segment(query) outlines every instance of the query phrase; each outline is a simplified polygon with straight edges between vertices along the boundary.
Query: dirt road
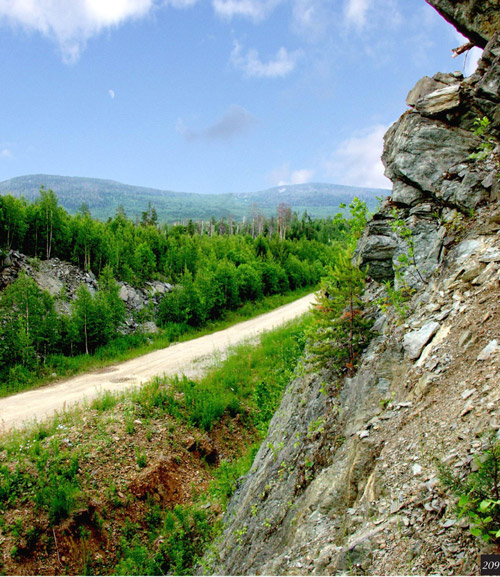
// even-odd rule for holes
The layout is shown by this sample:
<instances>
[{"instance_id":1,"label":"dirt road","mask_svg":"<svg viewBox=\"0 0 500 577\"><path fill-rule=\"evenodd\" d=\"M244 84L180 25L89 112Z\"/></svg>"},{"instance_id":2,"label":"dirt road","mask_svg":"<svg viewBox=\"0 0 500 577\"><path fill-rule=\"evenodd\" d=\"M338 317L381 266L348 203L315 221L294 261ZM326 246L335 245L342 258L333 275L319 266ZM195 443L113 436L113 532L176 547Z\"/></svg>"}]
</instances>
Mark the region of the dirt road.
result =
<instances>
[{"instance_id":1,"label":"dirt road","mask_svg":"<svg viewBox=\"0 0 500 577\"><path fill-rule=\"evenodd\" d=\"M198 374L211 363L215 354L223 356L230 347L277 327L284 323L305 313L314 301L314 295L311 294L285 306L250 320L243 322L224 330L189 341L175 344L126 362L85 374L41 388L0 399L0 432L20 427L29 422L42 420L55 412L69 408L76 403L91 399L104 391L119 391L146 382L155 376L182 374L192 377Z\"/></svg>"}]
</instances>

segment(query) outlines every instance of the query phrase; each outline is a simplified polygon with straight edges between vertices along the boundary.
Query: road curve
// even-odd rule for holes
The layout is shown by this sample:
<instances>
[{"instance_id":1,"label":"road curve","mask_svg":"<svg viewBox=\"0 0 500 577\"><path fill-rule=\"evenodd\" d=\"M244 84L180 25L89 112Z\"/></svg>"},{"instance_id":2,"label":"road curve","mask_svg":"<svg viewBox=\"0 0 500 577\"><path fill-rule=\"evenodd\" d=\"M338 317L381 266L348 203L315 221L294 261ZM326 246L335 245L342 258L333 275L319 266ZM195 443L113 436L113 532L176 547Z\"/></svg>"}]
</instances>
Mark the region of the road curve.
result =
<instances>
[{"instance_id":1,"label":"road curve","mask_svg":"<svg viewBox=\"0 0 500 577\"><path fill-rule=\"evenodd\" d=\"M81 375L47 386L0 399L0 433L15 428L19 428L29 422L40 421L79 402L92 399L103 391L117 392L146 382L155 376L182 374L192 377L200 373L214 354L223 355L231 347L274 328L307 312L315 300L313 293L298 300L259 316L226 329L188 341L171 345L167 348L155 351L128 361Z\"/></svg>"}]
</instances>

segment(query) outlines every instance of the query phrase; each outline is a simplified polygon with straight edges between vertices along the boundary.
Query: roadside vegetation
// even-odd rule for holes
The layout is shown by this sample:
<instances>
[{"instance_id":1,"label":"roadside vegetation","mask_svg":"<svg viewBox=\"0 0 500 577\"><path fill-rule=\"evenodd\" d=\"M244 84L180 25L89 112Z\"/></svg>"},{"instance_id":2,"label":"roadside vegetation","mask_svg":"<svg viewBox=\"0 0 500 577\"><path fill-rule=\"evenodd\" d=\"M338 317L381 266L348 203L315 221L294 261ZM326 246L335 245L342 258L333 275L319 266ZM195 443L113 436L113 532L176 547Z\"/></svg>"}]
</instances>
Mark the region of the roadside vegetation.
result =
<instances>
[{"instance_id":1,"label":"roadside vegetation","mask_svg":"<svg viewBox=\"0 0 500 577\"><path fill-rule=\"evenodd\" d=\"M142 388L119 395L105 394L77 412L65 413L26 432L12 432L0 438L0 539L4 553L3 572L7 574L192 574L204 551L221 530L222 515L240 477L250 468L254 455L299 360L305 344L304 330L311 319L306 318L262 337L259 347L252 344L240 346L223 362L217 364L203 379L193 381L182 378L171 380L155 379Z\"/></svg>"},{"instance_id":2,"label":"roadside vegetation","mask_svg":"<svg viewBox=\"0 0 500 577\"><path fill-rule=\"evenodd\" d=\"M221 319L209 322L203 327L190 327L185 325L172 323L155 334L147 334L140 332L128 335L117 335L107 343L96 348L93 354L77 353L72 355L56 354L49 355L41 362L35 362L31 370L21 363L16 364L6 361L0 372L5 376L0 383L0 397L6 396L34 388L55 380L69 377L135 358L153 351L168 347L172 343L194 339L220 330L273 310L311 293L312 287L306 287L295 291L289 291L284 294L265 297L257 302L249 302L233 311L227 311ZM21 345L21 341L17 340L14 344ZM7 344L4 340L2 344L7 348Z\"/></svg>"},{"instance_id":3,"label":"roadside vegetation","mask_svg":"<svg viewBox=\"0 0 500 577\"><path fill-rule=\"evenodd\" d=\"M144 212L141 221L134 223L121 211L106 222L94 221L85 207L74 217L61 208L53 191L42 189L38 200L33 203L7 195L0 197L0 265L8 263L10 250L17 250L30 257L35 270L40 260L55 257L72 263L97 276L98 290L94 295L82 284L71 304L71 314L62 314L57 303L67 295L52 295L39 289L34 280L23 273L0 293L0 395L11 394L54 378L65 376L135 354L131 351L149 346L159 348L199 330L205 330L267 309L270 303L274 306L316 287L351 230L350 221L339 215L332 219L313 221L305 214L300 218L286 206L281 206L276 217L269 219L259 216L245 224L227 220L169 226L159 224L153 207ZM123 324L127 312L119 294L118 280L140 287L155 279L170 282L174 289L164 296L157 309L135 311L137 324L153 320L160 328L160 333L156 336L128 332Z\"/></svg>"}]
</instances>

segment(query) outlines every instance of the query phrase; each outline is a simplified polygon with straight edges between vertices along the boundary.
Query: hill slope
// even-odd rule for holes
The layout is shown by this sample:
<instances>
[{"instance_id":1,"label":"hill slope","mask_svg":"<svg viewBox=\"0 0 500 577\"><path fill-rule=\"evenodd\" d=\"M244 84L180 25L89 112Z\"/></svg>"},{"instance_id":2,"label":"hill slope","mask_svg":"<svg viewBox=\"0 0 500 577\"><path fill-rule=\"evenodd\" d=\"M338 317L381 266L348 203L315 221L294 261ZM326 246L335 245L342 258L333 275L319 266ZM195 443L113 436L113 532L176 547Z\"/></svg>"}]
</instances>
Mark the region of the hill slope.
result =
<instances>
[{"instance_id":1,"label":"hill slope","mask_svg":"<svg viewBox=\"0 0 500 577\"><path fill-rule=\"evenodd\" d=\"M231 216L238 219L250 215L257 204L259 210L269 216L275 213L279 204L283 202L291 205L293 209L301 213L305 210L313 217L323 217L336 214L341 203L348 203L355 197L365 200L370 208L375 208L377 196L386 196L389 191L382 189L371 189L328 184L311 184L284 186L252 193L201 194L167 191L123 184L115 181L91 178L57 176L40 174L23 176L0 182L0 194L11 194L31 200L37 197L41 186L54 191L58 197L61 205L71 213L77 212L83 203L87 204L93 216L102 220L114 216L118 208L122 205L130 218L140 217L142 212L147 210L149 203L156 208L160 221L171 222L187 219L209 219L213 216L218 219Z\"/></svg>"}]
</instances>

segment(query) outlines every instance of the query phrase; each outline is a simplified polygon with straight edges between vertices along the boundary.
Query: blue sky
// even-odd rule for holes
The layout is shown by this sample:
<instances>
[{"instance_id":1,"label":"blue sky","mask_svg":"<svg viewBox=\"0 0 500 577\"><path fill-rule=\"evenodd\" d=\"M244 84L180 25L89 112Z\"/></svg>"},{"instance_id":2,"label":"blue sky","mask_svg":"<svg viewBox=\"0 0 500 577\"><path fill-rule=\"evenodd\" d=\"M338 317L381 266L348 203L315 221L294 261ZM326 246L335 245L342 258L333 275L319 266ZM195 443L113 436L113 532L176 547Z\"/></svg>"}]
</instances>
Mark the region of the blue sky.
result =
<instances>
[{"instance_id":1,"label":"blue sky","mask_svg":"<svg viewBox=\"0 0 500 577\"><path fill-rule=\"evenodd\" d=\"M384 132L405 109L405 96L422 75L458 70L471 74L479 52L452 60L450 51L465 40L422 0L0 0L0 56L2 76L0 91L0 181L17 176L40 173L107 178L126 183L177 191L207 193L258 191L275 185L320 182L379 187L389 186L379 160Z\"/></svg>"}]
</instances>

